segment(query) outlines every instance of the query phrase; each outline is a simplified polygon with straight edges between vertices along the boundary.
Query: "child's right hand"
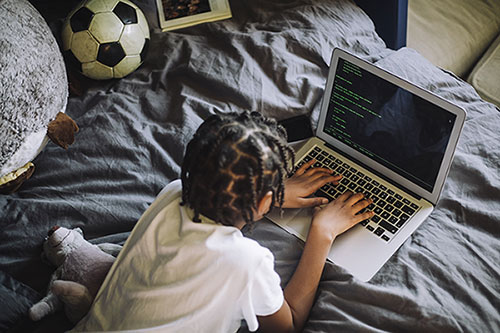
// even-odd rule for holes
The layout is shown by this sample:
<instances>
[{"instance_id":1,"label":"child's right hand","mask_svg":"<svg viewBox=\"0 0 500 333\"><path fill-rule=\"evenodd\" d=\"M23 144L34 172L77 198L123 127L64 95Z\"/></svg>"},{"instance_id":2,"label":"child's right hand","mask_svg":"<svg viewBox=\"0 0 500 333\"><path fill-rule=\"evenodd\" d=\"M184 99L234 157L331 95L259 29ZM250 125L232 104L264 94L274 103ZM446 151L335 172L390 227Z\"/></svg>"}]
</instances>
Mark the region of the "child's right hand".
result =
<instances>
[{"instance_id":1,"label":"child's right hand","mask_svg":"<svg viewBox=\"0 0 500 333\"><path fill-rule=\"evenodd\" d=\"M352 194L349 190L344 193L335 200L324 206L315 208L312 220L311 230L314 232L315 230L328 237L331 242L339 235L352 227L358 223L374 216L374 212L370 211L358 213L363 209L370 205L373 201L370 199L364 199L364 195L361 193Z\"/></svg>"}]
</instances>

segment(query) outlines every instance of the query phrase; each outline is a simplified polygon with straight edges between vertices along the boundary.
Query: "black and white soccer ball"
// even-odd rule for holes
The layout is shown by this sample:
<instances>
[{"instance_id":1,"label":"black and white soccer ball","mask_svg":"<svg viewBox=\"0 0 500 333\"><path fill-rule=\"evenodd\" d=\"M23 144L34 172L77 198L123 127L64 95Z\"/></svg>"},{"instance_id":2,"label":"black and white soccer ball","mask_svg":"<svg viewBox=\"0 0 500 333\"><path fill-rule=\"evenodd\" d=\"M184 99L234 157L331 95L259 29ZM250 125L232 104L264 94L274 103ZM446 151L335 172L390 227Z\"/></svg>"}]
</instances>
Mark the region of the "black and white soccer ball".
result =
<instances>
[{"instance_id":1,"label":"black and white soccer ball","mask_svg":"<svg viewBox=\"0 0 500 333\"><path fill-rule=\"evenodd\" d=\"M148 23L142 11L135 4L128 0L85 0L70 12L62 27L62 38L63 50L68 63L86 76L93 79L102 80L114 78L122 78L137 69L143 62L148 49L150 36Z\"/></svg>"}]
</instances>

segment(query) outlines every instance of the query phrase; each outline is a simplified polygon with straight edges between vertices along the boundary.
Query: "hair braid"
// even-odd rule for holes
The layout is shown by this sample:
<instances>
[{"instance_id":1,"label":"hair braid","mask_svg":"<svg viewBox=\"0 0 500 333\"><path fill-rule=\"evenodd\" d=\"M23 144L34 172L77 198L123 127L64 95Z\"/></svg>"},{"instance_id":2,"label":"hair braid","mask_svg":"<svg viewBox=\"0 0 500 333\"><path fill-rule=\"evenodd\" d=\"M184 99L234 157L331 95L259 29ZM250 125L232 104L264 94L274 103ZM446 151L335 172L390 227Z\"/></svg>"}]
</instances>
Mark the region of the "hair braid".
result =
<instances>
[{"instance_id":1,"label":"hair braid","mask_svg":"<svg viewBox=\"0 0 500 333\"><path fill-rule=\"evenodd\" d=\"M213 115L206 120L199 128L187 146L182 168L181 175L183 185L182 202L194 210L194 215L197 220L201 214L227 225L231 225L242 219L248 223L252 222L255 210L259 201L268 191L272 191L272 206L277 202L282 205L284 198L284 177L289 173L290 157L293 163L294 155L293 150L286 144L286 134L284 130L275 120L264 117L256 112L244 112Z\"/></svg>"}]
</instances>

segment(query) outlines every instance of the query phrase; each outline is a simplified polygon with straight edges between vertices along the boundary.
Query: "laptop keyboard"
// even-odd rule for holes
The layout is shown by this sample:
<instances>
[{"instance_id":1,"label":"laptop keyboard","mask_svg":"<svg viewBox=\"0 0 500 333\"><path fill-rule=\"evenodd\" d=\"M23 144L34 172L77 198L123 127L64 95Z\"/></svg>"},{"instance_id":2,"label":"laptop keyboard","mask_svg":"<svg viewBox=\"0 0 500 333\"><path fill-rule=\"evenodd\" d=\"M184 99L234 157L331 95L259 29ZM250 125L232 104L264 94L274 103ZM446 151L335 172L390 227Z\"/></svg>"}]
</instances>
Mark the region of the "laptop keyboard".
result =
<instances>
[{"instance_id":1,"label":"laptop keyboard","mask_svg":"<svg viewBox=\"0 0 500 333\"><path fill-rule=\"evenodd\" d=\"M316 146L297 163L296 170L304 164L313 159L317 160L312 167L322 167L334 170L336 174L344 175L338 185L326 184L316 192L316 196L327 197L330 201L335 199L348 190L354 193L362 193L367 197L372 199L373 203L364 210L373 210L375 214L371 219L360 222L367 230L384 241L388 243L405 224L418 210L421 207L403 193L398 193L358 170L354 167Z\"/></svg>"}]
</instances>

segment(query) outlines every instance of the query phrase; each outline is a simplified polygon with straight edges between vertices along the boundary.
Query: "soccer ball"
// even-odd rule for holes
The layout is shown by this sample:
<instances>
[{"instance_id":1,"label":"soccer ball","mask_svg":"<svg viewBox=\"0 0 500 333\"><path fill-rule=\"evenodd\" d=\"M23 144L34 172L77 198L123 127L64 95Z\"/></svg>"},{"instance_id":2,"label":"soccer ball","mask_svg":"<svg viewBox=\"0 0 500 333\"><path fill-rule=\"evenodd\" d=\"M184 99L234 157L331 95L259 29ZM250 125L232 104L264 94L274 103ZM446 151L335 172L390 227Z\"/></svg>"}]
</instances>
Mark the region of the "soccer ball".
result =
<instances>
[{"instance_id":1,"label":"soccer ball","mask_svg":"<svg viewBox=\"0 0 500 333\"><path fill-rule=\"evenodd\" d=\"M129 0L86 0L79 4L68 16L63 24L62 31L62 41L64 54L69 65L75 68L86 76L93 79L102 80L114 78L122 78L137 69L143 62L148 49L150 37L148 23L142 11Z\"/></svg>"}]
</instances>

